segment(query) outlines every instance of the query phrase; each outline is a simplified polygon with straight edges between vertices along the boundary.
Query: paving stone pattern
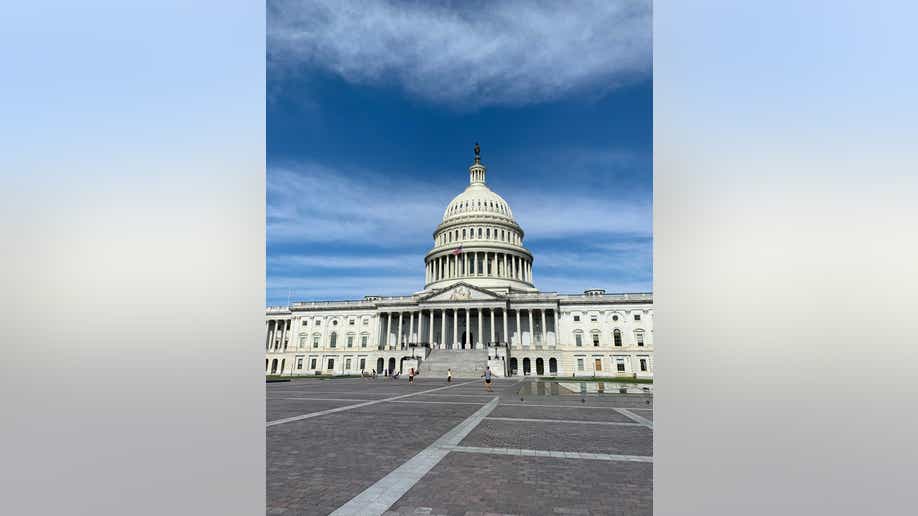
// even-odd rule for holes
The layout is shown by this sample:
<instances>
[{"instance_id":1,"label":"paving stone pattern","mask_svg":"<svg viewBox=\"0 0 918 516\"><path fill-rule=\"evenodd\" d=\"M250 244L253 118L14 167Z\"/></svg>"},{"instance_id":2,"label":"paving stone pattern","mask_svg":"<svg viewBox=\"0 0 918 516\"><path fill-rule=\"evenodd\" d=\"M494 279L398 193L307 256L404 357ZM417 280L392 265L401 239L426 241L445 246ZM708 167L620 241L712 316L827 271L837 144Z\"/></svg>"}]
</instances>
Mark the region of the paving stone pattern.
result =
<instances>
[{"instance_id":1,"label":"paving stone pattern","mask_svg":"<svg viewBox=\"0 0 918 516\"><path fill-rule=\"evenodd\" d=\"M447 403L416 403L384 402L351 409L345 408L362 402L279 399L287 397L381 400L450 385L441 379L417 378L413 386L404 378L396 381L349 379L324 381L309 379L267 385L267 417L269 421L341 407L344 411L267 427L267 513L289 515L329 514L425 449L496 396L500 402L490 417L619 422L632 422L611 407L627 408L646 419L652 419L652 395L587 396L582 404L579 396L525 396L521 403L518 394L523 383L509 379L497 379L493 393L486 392L480 381L460 386L465 380L455 380L449 389L408 397L398 401L451 402ZM652 463L499 455L451 451L392 506L386 514L498 515L503 514L652 514ZM515 448L646 456L652 455L652 429L641 426L598 425L497 420L483 419L460 444L492 448ZM573 408L579 405L600 407L592 410Z\"/></svg>"},{"instance_id":2,"label":"paving stone pattern","mask_svg":"<svg viewBox=\"0 0 918 516\"><path fill-rule=\"evenodd\" d=\"M535 457L520 457L451 453L410 490L385 514L389 516L422 514L451 516L458 515L465 516L491 514L542 515L620 515L639 516L652 514L652 464L647 463L590 461L586 464L579 460Z\"/></svg>"}]
</instances>

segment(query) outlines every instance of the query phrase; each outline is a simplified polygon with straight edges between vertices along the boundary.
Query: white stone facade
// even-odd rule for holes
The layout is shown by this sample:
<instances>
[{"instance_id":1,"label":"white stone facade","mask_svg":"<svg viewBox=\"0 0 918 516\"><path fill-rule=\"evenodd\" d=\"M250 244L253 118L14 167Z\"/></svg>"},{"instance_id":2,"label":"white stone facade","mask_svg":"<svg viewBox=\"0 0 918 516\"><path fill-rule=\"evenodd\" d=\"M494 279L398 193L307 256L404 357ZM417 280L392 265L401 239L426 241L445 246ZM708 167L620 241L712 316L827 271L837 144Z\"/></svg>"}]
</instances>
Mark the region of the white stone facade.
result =
<instances>
[{"instance_id":1,"label":"white stone facade","mask_svg":"<svg viewBox=\"0 0 918 516\"><path fill-rule=\"evenodd\" d=\"M608 294L598 288L573 295L537 291L532 280L532 255L523 245L524 231L514 220L508 203L486 186L484 166L477 155L470 169L470 186L450 203L434 235L434 246L425 257L425 289L409 296L393 297L368 296L358 301L298 302L286 307L267 308L265 374L296 375L330 374L337 375L401 370L405 360L424 359L440 350L497 349L504 358L504 374L543 376L619 376L653 378L653 299L650 293Z\"/></svg>"}]
</instances>

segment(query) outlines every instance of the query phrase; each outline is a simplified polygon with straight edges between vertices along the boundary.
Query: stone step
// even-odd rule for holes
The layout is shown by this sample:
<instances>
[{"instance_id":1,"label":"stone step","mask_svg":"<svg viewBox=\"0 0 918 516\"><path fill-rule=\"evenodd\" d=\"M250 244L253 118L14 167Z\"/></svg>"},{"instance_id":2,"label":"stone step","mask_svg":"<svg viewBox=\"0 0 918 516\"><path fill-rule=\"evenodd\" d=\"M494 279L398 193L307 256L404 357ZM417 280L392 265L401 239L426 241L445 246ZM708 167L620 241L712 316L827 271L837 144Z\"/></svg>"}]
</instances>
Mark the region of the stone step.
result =
<instances>
[{"instance_id":1,"label":"stone step","mask_svg":"<svg viewBox=\"0 0 918 516\"><path fill-rule=\"evenodd\" d=\"M487 350L465 350L461 351L443 350L433 350L427 358L420 364L420 375L433 378L440 377L446 377L448 369L452 369L452 376L456 378L480 377L487 366L488 355Z\"/></svg>"}]
</instances>

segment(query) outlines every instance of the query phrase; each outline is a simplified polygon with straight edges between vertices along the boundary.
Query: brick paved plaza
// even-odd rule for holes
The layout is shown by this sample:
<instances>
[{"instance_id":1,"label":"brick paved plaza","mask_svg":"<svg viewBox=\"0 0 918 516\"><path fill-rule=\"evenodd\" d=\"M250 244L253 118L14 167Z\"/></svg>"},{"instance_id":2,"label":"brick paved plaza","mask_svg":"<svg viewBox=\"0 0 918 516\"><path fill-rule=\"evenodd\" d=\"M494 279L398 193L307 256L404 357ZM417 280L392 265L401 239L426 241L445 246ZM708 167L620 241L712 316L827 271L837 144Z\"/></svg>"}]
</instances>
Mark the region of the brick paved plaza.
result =
<instances>
[{"instance_id":1,"label":"brick paved plaza","mask_svg":"<svg viewBox=\"0 0 918 516\"><path fill-rule=\"evenodd\" d=\"M579 515L648 515L652 513L652 394L588 394L548 395L526 394L525 384L536 380L497 379L492 393L485 392L481 381L457 379L450 385L441 379L387 380L347 379L322 380L304 379L267 384L267 513L289 515L321 514L450 515L562 514Z\"/></svg>"}]
</instances>

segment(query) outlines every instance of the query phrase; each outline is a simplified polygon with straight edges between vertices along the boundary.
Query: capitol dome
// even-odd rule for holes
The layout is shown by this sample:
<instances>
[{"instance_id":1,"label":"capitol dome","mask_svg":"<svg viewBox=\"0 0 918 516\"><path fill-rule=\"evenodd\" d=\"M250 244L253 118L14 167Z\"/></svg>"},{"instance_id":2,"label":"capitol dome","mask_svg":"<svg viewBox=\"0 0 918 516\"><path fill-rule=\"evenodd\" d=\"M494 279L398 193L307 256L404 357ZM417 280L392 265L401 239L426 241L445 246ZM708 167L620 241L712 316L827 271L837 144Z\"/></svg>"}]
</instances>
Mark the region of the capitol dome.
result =
<instances>
[{"instance_id":1,"label":"capitol dome","mask_svg":"<svg viewBox=\"0 0 918 516\"><path fill-rule=\"evenodd\" d=\"M531 276L532 255L523 245L524 232L514 219L509 204L501 196L490 189L485 182L486 168L481 162L477 144L475 161L469 168L470 184L448 204L441 222L434 232L434 246L424 258L427 267L425 289L438 289L462 282L498 291L535 291Z\"/></svg>"}]
</instances>

